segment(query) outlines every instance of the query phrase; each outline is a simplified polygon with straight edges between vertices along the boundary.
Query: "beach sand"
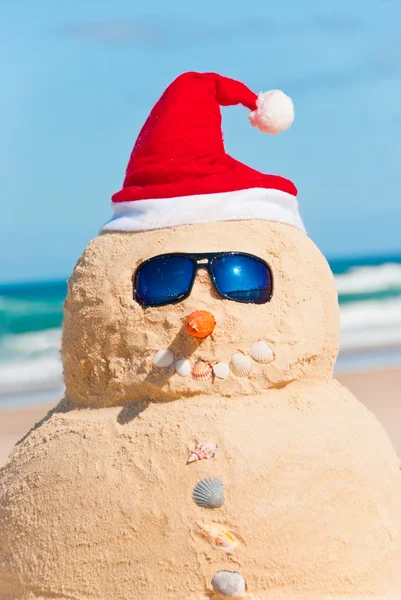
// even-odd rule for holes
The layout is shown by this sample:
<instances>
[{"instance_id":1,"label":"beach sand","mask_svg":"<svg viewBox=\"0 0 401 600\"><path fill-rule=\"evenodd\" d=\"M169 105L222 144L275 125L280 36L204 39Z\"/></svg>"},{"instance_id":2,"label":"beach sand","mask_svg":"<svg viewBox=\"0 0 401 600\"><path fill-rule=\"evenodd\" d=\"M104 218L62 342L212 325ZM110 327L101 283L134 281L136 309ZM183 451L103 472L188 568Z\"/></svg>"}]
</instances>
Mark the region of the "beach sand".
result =
<instances>
[{"instance_id":1,"label":"beach sand","mask_svg":"<svg viewBox=\"0 0 401 600\"><path fill-rule=\"evenodd\" d=\"M54 406L48 403L35 407L23 408L14 410L9 408L5 409L0 409L0 464L6 459L17 441L21 439L30 429L38 421Z\"/></svg>"},{"instance_id":2,"label":"beach sand","mask_svg":"<svg viewBox=\"0 0 401 600\"><path fill-rule=\"evenodd\" d=\"M363 371L354 373L345 373L337 375L342 384L349 388L355 396L374 412L387 431L399 456L401 456L401 368L387 368L380 370ZM22 438L36 422L40 420L56 403L52 404L47 403L41 406L17 409L0 409L0 464L6 459L16 442Z\"/></svg>"}]
</instances>

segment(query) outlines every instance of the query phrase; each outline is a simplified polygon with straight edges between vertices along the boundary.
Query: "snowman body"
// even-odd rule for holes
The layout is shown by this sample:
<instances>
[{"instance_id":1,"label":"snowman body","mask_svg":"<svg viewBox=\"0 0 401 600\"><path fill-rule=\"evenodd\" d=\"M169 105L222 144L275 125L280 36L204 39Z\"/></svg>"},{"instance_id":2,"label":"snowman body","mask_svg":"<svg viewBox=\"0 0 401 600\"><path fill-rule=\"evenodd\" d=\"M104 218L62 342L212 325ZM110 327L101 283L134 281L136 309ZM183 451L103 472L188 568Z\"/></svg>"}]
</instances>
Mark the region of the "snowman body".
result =
<instances>
[{"instance_id":1,"label":"snowman body","mask_svg":"<svg viewBox=\"0 0 401 600\"><path fill-rule=\"evenodd\" d=\"M338 349L338 307L333 278L325 259L305 234L286 224L252 220L202 224L136 233L106 233L92 241L79 261L69 283L63 342L66 399L20 443L0 472L0 600L56 599L103 600L204 600L217 597L210 582L219 571L238 572L247 584L243 596L253 600L292 598L297 600L390 599L401 597L401 481L397 457L383 429L372 414L333 379L333 367ZM206 272L199 270L191 295L179 304L144 309L133 298L133 273L144 260L162 253L243 251L260 257L270 266L274 285L271 301L262 305L242 304L219 298ZM152 362L159 350L170 349L176 358L208 364L228 363L235 352L247 355L257 339L267 341L274 353L268 362L254 362L248 375L202 380L180 376L173 367L159 368ZM193 501L193 486L208 476L224 483L225 503L217 508L202 508ZM188 315L197 309L208 310L216 319L215 331L203 341L190 337L183 326ZM218 445L215 457L186 463L197 441ZM230 533L236 544L227 549L208 533L218 526Z\"/></svg>"}]
</instances>

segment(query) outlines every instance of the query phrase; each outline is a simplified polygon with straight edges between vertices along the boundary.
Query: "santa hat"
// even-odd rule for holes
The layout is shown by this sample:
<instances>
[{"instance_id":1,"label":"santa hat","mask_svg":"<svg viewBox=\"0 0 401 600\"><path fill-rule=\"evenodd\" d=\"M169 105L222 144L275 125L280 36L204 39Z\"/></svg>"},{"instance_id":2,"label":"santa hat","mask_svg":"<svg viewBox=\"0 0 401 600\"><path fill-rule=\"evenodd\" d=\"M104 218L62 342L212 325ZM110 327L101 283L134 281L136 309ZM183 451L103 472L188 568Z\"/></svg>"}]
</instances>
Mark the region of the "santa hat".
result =
<instances>
[{"instance_id":1,"label":"santa hat","mask_svg":"<svg viewBox=\"0 0 401 600\"><path fill-rule=\"evenodd\" d=\"M289 128L294 118L293 102L282 91L275 90L257 95L240 82L212 73L189 72L181 75L169 86L153 108L138 137L129 161L123 186L112 198L114 216L102 229L111 231L137 231L163 228L204 222L255 219L286 223L305 231L298 211L297 190L292 182L279 176L260 173L226 154L223 142L220 107L241 104L250 110L249 118L251 125L266 133L275 134Z\"/></svg>"}]
</instances>

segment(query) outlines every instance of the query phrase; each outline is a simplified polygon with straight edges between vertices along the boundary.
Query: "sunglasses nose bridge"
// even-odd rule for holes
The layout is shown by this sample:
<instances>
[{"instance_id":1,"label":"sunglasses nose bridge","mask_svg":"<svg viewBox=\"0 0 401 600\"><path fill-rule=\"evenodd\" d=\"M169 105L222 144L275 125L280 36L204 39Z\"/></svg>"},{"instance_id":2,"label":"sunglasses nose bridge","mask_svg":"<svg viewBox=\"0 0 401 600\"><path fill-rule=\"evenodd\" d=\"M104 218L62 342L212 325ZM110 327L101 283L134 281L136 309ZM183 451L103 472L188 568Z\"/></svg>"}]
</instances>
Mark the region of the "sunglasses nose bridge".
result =
<instances>
[{"instance_id":1,"label":"sunglasses nose bridge","mask_svg":"<svg viewBox=\"0 0 401 600\"><path fill-rule=\"evenodd\" d=\"M207 258L199 258L195 259L196 270L202 269L208 269L210 264L210 260Z\"/></svg>"}]
</instances>

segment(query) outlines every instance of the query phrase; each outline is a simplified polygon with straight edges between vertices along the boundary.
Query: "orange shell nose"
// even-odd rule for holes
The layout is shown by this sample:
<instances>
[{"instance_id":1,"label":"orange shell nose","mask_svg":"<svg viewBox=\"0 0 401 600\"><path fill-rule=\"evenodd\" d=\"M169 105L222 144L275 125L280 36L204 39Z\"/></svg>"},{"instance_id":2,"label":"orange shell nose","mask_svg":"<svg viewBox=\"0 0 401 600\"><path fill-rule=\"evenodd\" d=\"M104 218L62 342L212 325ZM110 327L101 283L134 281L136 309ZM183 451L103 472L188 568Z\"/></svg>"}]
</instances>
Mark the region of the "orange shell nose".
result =
<instances>
[{"instance_id":1,"label":"orange shell nose","mask_svg":"<svg viewBox=\"0 0 401 600\"><path fill-rule=\"evenodd\" d=\"M185 325L185 329L187 333L194 337L199 338L205 338L210 335L213 331L216 324L215 320L212 314L207 311L199 310L200 311L195 311L190 315L186 321Z\"/></svg>"}]
</instances>

